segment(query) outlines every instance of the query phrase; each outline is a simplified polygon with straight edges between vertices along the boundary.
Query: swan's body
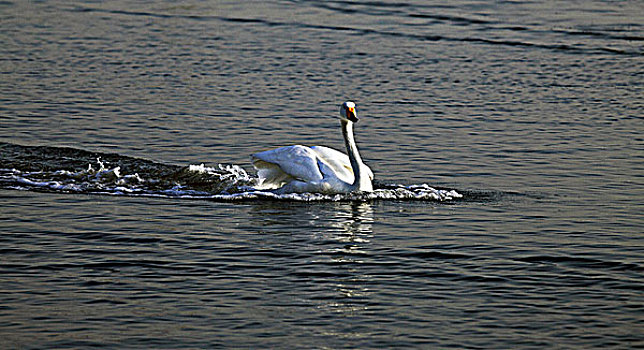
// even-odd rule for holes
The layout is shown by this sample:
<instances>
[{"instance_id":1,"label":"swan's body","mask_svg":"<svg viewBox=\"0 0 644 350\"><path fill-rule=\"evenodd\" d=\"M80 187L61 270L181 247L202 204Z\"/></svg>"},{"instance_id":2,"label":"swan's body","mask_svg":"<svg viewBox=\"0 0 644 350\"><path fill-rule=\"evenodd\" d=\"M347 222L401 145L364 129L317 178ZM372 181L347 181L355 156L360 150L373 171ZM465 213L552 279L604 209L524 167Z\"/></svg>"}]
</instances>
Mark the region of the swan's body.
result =
<instances>
[{"instance_id":1,"label":"swan's body","mask_svg":"<svg viewBox=\"0 0 644 350\"><path fill-rule=\"evenodd\" d=\"M288 146L257 153L252 155L252 163L257 170L260 181L258 188L263 189L270 189L278 193L295 193L312 192L327 193L372 192L373 188L372 183L373 173L369 167L363 163L358 151L353 135L353 123L358 121L354 102L346 102L341 106L340 117L342 130L348 155L324 146L315 146L309 147L298 145Z\"/></svg>"}]
</instances>

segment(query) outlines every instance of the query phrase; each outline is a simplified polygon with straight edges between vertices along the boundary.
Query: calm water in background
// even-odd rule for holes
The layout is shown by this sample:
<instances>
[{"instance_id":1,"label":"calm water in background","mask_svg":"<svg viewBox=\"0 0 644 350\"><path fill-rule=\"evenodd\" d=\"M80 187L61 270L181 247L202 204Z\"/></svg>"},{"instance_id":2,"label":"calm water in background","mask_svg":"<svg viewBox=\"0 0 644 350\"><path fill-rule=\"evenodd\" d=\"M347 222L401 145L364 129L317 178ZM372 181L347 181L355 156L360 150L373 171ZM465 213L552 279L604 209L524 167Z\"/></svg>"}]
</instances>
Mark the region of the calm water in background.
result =
<instances>
[{"instance_id":1,"label":"calm water in background","mask_svg":"<svg viewBox=\"0 0 644 350\"><path fill-rule=\"evenodd\" d=\"M306 1L146 3L113 1L84 3L0 1L0 231L0 348L220 348L632 348L644 346L644 170L643 7L639 1L519 2L435 1L385 2ZM427 185L460 191L465 197L456 200L294 201L277 200L223 201L178 198L155 188L135 197L113 187L106 192L96 172L101 156L108 169L122 168L111 184L139 173L148 183L171 182L188 165L234 164L252 173L248 154L284 144L321 144L344 149L335 115L342 100L355 100L362 120L355 128L360 150L381 184ZM215 182L199 175L190 185Z\"/></svg>"}]
</instances>

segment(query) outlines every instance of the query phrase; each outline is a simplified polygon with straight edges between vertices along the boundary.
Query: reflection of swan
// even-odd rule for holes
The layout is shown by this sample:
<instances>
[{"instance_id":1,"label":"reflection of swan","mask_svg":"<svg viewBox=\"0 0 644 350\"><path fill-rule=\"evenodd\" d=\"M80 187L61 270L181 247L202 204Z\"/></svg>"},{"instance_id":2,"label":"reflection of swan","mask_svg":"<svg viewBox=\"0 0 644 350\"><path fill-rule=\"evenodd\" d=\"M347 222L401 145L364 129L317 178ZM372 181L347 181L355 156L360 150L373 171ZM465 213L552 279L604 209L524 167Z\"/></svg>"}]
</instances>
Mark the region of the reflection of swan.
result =
<instances>
[{"instance_id":1,"label":"reflection of swan","mask_svg":"<svg viewBox=\"0 0 644 350\"><path fill-rule=\"evenodd\" d=\"M247 238L258 250L252 254L262 254L278 264L286 262L288 266L288 273L314 282L304 295L303 305L314 305L317 312L354 316L363 312L371 305L373 291L371 282L374 269L386 269L387 263L378 267L380 262L379 247L373 245L375 216L376 207L368 202L322 202L302 203L287 201L256 201L246 208L249 218L237 227L243 231L251 234ZM283 290L288 291L294 286L285 284ZM277 284L289 283L280 278Z\"/></svg>"},{"instance_id":2,"label":"reflection of swan","mask_svg":"<svg viewBox=\"0 0 644 350\"><path fill-rule=\"evenodd\" d=\"M369 203L361 202L350 203L348 207L338 207L344 210L336 210L333 215L336 222L335 226L340 229L340 232L344 234L346 238L353 242L365 242L365 235L373 235L372 227L374 212L373 208Z\"/></svg>"},{"instance_id":3,"label":"reflection of swan","mask_svg":"<svg viewBox=\"0 0 644 350\"><path fill-rule=\"evenodd\" d=\"M354 103L349 101L342 104L340 111L340 120L348 156L336 150L322 146L307 147L299 145L288 146L253 154L252 158L253 166L257 169L260 180L260 189L275 189L276 193L309 192L332 193L346 193L358 191L373 192L372 184L373 174L370 168L363 163L358 151L353 134L353 123L358 121Z\"/></svg>"},{"instance_id":4,"label":"reflection of swan","mask_svg":"<svg viewBox=\"0 0 644 350\"><path fill-rule=\"evenodd\" d=\"M324 245L330 245L330 251L338 247L341 251L359 249L374 236L373 228L375 212L372 204L365 202L312 202L305 205L288 201L258 201L252 205L249 212L250 218L248 231L265 234L269 233L271 237L286 235L294 237L297 242L305 237ZM345 243L339 246L335 243Z\"/></svg>"}]
</instances>

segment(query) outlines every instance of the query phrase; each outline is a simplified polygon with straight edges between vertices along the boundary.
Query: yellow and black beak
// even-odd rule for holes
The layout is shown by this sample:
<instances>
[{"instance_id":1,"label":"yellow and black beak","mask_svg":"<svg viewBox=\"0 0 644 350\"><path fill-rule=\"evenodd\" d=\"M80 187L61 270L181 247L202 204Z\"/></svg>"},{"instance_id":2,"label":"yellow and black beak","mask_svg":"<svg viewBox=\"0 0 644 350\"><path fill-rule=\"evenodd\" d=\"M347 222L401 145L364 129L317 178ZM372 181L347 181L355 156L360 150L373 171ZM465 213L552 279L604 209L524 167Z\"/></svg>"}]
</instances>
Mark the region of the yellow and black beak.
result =
<instances>
[{"instance_id":1,"label":"yellow and black beak","mask_svg":"<svg viewBox=\"0 0 644 350\"><path fill-rule=\"evenodd\" d=\"M348 120L355 123L356 121L357 123L359 119L358 118L354 107L348 107L347 110L347 116Z\"/></svg>"}]
</instances>

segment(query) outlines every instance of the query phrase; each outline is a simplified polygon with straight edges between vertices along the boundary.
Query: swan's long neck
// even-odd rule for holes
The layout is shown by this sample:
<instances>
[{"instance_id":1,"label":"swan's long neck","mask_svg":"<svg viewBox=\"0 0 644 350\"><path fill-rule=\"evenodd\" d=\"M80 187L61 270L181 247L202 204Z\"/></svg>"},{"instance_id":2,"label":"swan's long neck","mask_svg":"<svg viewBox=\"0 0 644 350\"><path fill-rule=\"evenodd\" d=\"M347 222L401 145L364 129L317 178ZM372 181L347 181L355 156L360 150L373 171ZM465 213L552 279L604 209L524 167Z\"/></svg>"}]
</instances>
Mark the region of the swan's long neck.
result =
<instances>
[{"instance_id":1,"label":"swan's long neck","mask_svg":"<svg viewBox=\"0 0 644 350\"><path fill-rule=\"evenodd\" d=\"M359 188L363 176L369 176L361 171L362 160L360 155L354 138L353 129L353 123L345 120L341 120L342 130L344 138L347 151L350 161L354 175L354 181L351 187Z\"/></svg>"}]
</instances>

